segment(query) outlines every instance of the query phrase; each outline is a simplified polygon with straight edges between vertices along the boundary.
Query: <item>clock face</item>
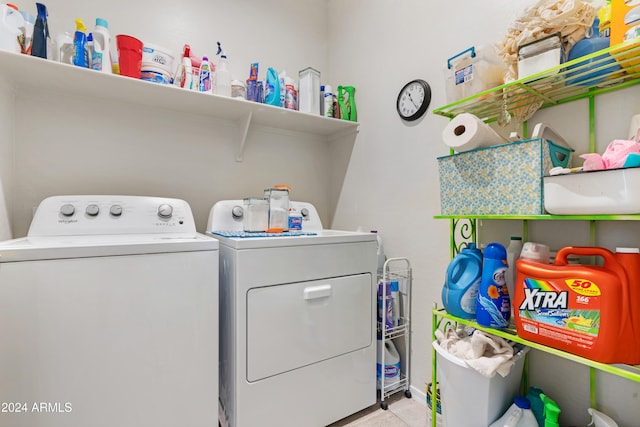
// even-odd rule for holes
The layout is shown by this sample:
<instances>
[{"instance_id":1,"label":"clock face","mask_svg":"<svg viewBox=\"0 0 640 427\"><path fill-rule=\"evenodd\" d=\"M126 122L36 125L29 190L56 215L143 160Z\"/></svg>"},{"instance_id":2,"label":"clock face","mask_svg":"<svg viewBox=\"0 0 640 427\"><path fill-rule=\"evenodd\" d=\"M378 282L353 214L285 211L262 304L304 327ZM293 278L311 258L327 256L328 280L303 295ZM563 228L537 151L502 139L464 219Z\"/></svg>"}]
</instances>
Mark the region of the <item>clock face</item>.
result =
<instances>
[{"instance_id":1,"label":"clock face","mask_svg":"<svg viewBox=\"0 0 640 427\"><path fill-rule=\"evenodd\" d=\"M423 80L418 79L410 82L405 85L399 93L396 106L398 113L402 119L409 121L415 120L422 116L426 111L429 105L431 98L431 93L429 85Z\"/></svg>"}]
</instances>

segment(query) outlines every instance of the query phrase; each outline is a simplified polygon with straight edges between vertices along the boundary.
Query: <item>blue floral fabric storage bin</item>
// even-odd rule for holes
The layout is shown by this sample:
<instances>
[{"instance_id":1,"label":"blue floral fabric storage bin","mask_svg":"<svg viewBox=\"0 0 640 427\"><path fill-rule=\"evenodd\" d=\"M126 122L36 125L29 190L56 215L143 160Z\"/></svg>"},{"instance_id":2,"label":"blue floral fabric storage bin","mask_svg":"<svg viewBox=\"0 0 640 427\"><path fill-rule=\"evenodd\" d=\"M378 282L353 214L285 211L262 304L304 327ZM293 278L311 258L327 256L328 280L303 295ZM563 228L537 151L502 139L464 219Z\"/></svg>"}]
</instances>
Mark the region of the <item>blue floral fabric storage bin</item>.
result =
<instances>
[{"instance_id":1,"label":"blue floral fabric storage bin","mask_svg":"<svg viewBox=\"0 0 640 427\"><path fill-rule=\"evenodd\" d=\"M532 215L544 213L543 200L543 176L547 175L550 169L557 166L568 167L572 149L554 143L550 140L538 138L520 141L445 156L437 158L439 169L441 209L441 215Z\"/></svg>"}]
</instances>

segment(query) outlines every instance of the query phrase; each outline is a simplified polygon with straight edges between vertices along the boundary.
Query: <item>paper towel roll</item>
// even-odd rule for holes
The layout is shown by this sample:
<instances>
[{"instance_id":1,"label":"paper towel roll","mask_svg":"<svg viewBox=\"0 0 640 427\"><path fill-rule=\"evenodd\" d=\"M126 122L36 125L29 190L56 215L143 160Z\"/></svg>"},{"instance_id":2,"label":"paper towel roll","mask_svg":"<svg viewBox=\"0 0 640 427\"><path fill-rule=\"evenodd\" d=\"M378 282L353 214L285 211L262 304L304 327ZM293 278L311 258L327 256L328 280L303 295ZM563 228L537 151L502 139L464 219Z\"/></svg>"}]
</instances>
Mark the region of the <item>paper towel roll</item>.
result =
<instances>
[{"instance_id":1,"label":"paper towel roll","mask_svg":"<svg viewBox=\"0 0 640 427\"><path fill-rule=\"evenodd\" d=\"M446 145L458 152L467 151L482 147L487 147L501 144L507 142L489 126L483 122L477 117L469 113L462 113L454 118L443 131L443 139Z\"/></svg>"}]
</instances>

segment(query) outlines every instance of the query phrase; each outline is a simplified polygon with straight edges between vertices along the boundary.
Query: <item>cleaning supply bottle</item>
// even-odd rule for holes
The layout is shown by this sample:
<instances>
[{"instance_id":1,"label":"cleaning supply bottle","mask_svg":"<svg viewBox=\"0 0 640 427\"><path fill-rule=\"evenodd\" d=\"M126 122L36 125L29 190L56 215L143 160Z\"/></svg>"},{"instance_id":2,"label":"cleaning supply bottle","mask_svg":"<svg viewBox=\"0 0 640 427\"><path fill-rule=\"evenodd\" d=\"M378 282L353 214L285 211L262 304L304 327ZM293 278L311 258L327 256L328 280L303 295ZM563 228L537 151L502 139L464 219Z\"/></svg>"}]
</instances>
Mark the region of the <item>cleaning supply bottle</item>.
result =
<instances>
[{"instance_id":1,"label":"cleaning supply bottle","mask_svg":"<svg viewBox=\"0 0 640 427\"><path fill-rule=\"evenodd\" d=\"M516 261L520 256L523 247L522 238L517 236L510 236L510 242L507 248L507 259L508 267L505 278L508 291L511 298L514 294L514 287L516 275Z\"/></svg>"},{"instance_id":2,"label":"cleaning supply bottle","mask_svg":"<svg viewBox=\"0 0 640 427\"><path fill-rule=\"evenodd\" d=\"M34 26L34 28L31 49L31 56L35 56L47 59L47 40L50 38L49 33L47 19L47 9L45 5L41 3L36 3L37 9L37 17Z\"/></svg>"},{"instance_id":3,"label":"cleaning supply bottle","mask_svg":"<svg viewBox=\"0 0 640 427\"><path fill-rule=\"evenodd\" d=\"M277 71L270 67L267 69L267 73L265 85L265 98L264 103L270 105L279 106L280 102L280 92L279 79Z\"/></svg>"},{"instance_id":4,"label":"cleaning supply bottle","mask_svg":"<svg viewBox=\"0 0 640 427\"><path fill-rule=\"evenodd\" d=\"M540 397L544 405L544 414L545 418L544 427L560 427L558 419L561 411L558 405L554 401L544 394L541 394Z\"/></svg>"},{"instance_id":5,"label":"cleaning supply bottle","mask_svg":"<svg viewBox=\"0 0 640 427\"><path fill-rule=\"evenodd\" d=\"M384 382L385 388L400 379L400 373L401 369L400 364L400 356L392 340L388 339L384 341L384 350L382 346L382 339L377 339L377 362L376 366L377 374L377 388L382 389L382 377L384 374ZM384 351L384 363L382 360Z\"/></svg>"},{"instance_id":6,"label":"cleaning supply bottle","mask_svg":"<svg viewBox=\"0 0 640 427\"><path fill-rule=\"evenodd\" d=\"M483 326L495 328L503 328L508 326L511 311L509 294L505 282L505 274L508 267L506 258L507 254L503 245L494 242L489 244L484 251L484 256L481 282L476 305L476 319L478 323Z\"/></svg>"},{"instance_id":7,"label":"cleaning supply bottle","mask_svg":"<svg viewBox=\"0 0 640 427\"><path fill-rule=\"evenodd\" d=\"M231 74L228 68L227 57L224 53L221 47L221 43L217 41L218 48L217 55L220 55L220 59L215 75L215 94L230 97L231 95ZM277 75L276 78L277 81Z\"/></svg>"},{"instance_id":8,"label":"cleaning supply bottle","mask_svg":"<svg viewBox=\"0 0 640 427\"><path fill-rule=\"evenodd\" d=\"M91 68L100 71L111 74L112 70L110 54L110 35L108 29L108 22L102 18L96 18L95 28L92 33L94 47L91 62Z\"/></svg>"},{"instance_id":9,"label":"cleaning supply bottle","mask_svg":"<svg viewBox=\"0 0 640 427\"><path fill-rule=\"evenodd\" d=\"M278 74L279 83L280 87L280 107L285 107L286 89L286 71L284 70Z\"/></svg>"},{"instance_id":10,"label":"cleaning supply bottle","mask_svg":"<svg viewBox=\"0 0 640 427\"><path fill-rule=\"evenodd\" d=\"M0 50L11 51L9 52L20 53L21 51L21 45L18 37L22 35L22 29L24 26L24 19L23 17L16 7L12 7L6 4L0 4Z\"/></svg>"},{"instance_id":11,"label":"cleaning supply bottle","mask_svg":"<svg viewBox=\"0 0 640 427\"><path fill-rule=\"evenodd\" d=\"M285 76L285 102L284 106L286 109L297 110L298 107L297 102L297 90L293 78L289 76Z\"/></svg>"},{"instance_id":12,"label":"cleaning supply bottle","mask_svg":"<svg viewBox=\"0 0 640 427\"><path fill-rule=\"evenodd\" d=\"M499 419L492 423L489 427L539 427L535 417L530 408L530 402L526 397L520 396L516 396L512 405L508 409Z\"/></svg>"},{"instance_id":13,"label":"cleaning supply bottle","mask_svg":"<svg viewBox=\"0 0 640 427\"><path fill-rule=\"evenodd\" d=\"M605 414L590 407L587 411L588 411L592 418L589 426L602 427L618 427L618 425L612 418Z\"/></svg>"},{"instance_id":14,"label":"cleaning supply bottle","mask_svg":"<svg viewBox=\"0 0 640 427\"><path fill-rule=\"evenodd\" d=\"M371 230L371 234L372 233L376 234L377 242L377 276L382 277L384 271L384 265L386 260L386 256L384 250L383 241L381 235L375 230Z\"/></svg>"},{"instance_id":15,"label":"cleaning supply bottle","mask_svg":"<svg viewBox=\"0 0 640 427\"><path fill-rule=\"evenodd\" d=\"M357 122L357 113L355 101L355 87L351 86L343 86L343 90L348 94L344 101L347 113L347 117L346 120ZM344 114L342 119L345 119Z\"/></svg>"},{"instance_id":16,"label":"cleaning supply bottle","mask_svg":"<svg viewBox=\"0 0 640 427\"><path fill-rule=\"evenodd\" d=\"M543 391L537 387L531 386L528 392L526 397L528 398L531 405L531 409L540 427L543 427L545 418L544 415L544 404L540 396L543 394Z\"/></svg>"},{"instance_id":17,"label":"cleaning supply bottle","mask_svg":"<svg viewBox=\"0 0 640 427\"><path fill-rule=\"evenodd\" d=\"M208 57L204 56L200 65L199 82L199 92L210 93L212 92L211 79L211 67L209 62Z\"/></svg>"},{"instance_id":18,"label":"cleaning supply bottle","mask_svg":"<svg viewBox=\"0 0 640 427\"><path fill-rule=\"evenodd\" d=\"M338 117L344 120L349 120L348 116L347 107L345 103L343 87L344 86L340 85L338 86L337 95L337 102L339 111L339 115Z\"/></svg>"},{"instance_id":19,"label":"cleaning supply bottle","mask_svg":"<svg viewBox=\"0 0 640 427\"><path fill-rule=\"evenodd\" d=\"M333 118L333 93L331 85L324 85L324 90L322 102L323 108L323 116Z\"/></svg>"},{"instance_id":20,"label":"cleaning supply bottle","mask_svg":"<svg viewBox=\"0 0 640 427\"><path fill-rule=\"evenodd\" d=\"M482 275L483 256L481 251L477 248L475 243L470 242L450 263L446 271L445 281L442 291L442 300L445 310L449 313L455 316L466 319L475 319L476 315L476 302L480 286Z\"/></svg>"},{"instance_id":21,"label":"cleaning supply bottle","mask_svg":"<svg viewBox=\"0 0 640 427\"><path fill-rule=\"evenodd\" d=\"M86 47L87 42L86 27L82 19L78 18L75 20L76 26L76 30L74 36L74 49L73 64L80 67L88 68L89 65L87 52Z\"/></svg>"}]
</instances>

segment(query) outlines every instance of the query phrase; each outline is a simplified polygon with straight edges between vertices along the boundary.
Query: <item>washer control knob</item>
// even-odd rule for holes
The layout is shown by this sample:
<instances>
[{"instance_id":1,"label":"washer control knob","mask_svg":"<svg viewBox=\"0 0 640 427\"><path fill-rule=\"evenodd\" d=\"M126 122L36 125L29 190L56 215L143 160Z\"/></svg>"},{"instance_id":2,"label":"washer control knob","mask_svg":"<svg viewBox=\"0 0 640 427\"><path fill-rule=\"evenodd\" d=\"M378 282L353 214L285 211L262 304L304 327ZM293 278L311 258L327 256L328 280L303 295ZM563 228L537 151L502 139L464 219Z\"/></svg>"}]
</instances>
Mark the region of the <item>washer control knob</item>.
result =
<instances>
[{"instance_id":1,"label":"washer control knob","mask_svg":"<svg viewBox=\"0 0 640 427\"><path fill-rule=\"evenodd\" d=\"M232 209L232 215L234 219L239 219L243 217L243 208L240 206L234 206Z\"/></svg>"},{"instance_id":2,"label":"washer control knob","mask_svg":"<svg viewBox=\"0 0 640 427\"><path fill-rule=\"evenodd\" d=\"M111 215L117 217L121 215L123 210L121 205L116 205L118 204L110 206L110 211L109 211Z\"/></svg>"},{"instance_id":3,"label":"washer control knob","mask_svg":"<svg viewBox=\"0 0 640 427\"><path fill-rule=\"evenodd\" d=\"M72 216L75 212L75 207L71 204L65 204L61 206L60 210L60 214L61 214L66 217L68 217Z\"/></svg>"},{"instance_id":4,"label":"washer control knob","mask_svg":"<svg viewBox=\"0 0 640 427\"><path fill-rule=\"evenodd\" d=\"M307 218L309 216L309 212L308 208L302 208L301 211L301 215L305 218Z\"/></svg>"},{"instance_id":5,"label":"washer control knob","mask_svg":"<svg viewBox=\"0 0 640 427\"><path fill-rule=\"evenodd\" d=\"M99 206L95 204L91 204L87 206L85 211L87 215L91 216L93 217L98 215L99 211Z\"/></svg>"},{"instance_id":6,"label":"washer control knob","mask_svg":"<svg viewBox=\"0 0 640 427\"><path fill-rule=\"evenodd\" d=\"M158 216L163 219L168 219L172 217L173 209L171 205L169 204L161 204L158 209Z\"/></svg>"}]
</instances>

